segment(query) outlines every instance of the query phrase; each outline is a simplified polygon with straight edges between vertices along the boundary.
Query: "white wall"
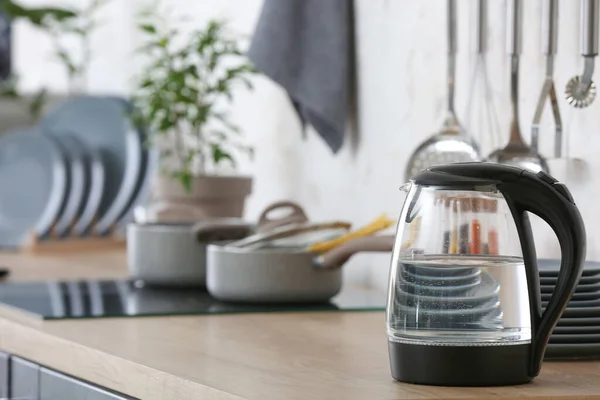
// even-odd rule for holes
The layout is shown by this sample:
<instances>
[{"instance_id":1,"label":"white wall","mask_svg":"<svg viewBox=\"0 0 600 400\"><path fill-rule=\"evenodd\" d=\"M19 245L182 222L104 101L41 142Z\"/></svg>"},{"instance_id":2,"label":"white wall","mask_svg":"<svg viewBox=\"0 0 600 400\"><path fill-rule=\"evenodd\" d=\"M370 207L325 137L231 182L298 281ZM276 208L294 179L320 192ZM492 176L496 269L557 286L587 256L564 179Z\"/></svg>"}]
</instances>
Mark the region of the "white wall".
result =
<instances>
[{"instance_id":1,"label":"white wall","mask_svg":"<svg viewBox=\"0 0 600 400\"><path fill-rule=\"evenodd\" d=\"M375 0L356 0L358 50L360 126L359 137L348 141L344 149L334 157L315 133L310 131L307 141L302 140L297 119L283 92L266 78L258 78L255 93L239 93L234 113L256 146L257 161L243 168L256 176L255 192L249 202L248 216L253 219L268 202L283 198L295 199L304 205L313 219L346 218L358 225L366 223L383 212L396 216L404 199L398 188L403 182L403 171L408 157L417 145L440 126L446 104L445 77L445 1ZM127 93L131 84L131 75L139 65L130 56L138 40L133 25L133 14L142 0L113 1L102 14L105 25L94 38L96 59L91 66L88 90L95 92ZM524 45L521 80L521 125L526 139L544 72L544 61L540 49L540 0L525 2ZM48 63L45 38L20 24L16 29L16 63L24 89L31 89L42 83L56 90L64 90L64 75L59 67ZM490 74L498 108L502 141L509 133L508 74L504 43L504 0L491 2ZM566 132L571 134L571 155L585 159L593 171L599 170L600 158L595 155L600 151L600 100L586 110L574 111L561 99ZM260 11L261 0L169 0L200 23L212 17L228 16L237 30L250 34ZM578 1L560 1L559 58L555 69L559 95L570 76L580 73L582 66L578 53ZM474 60L469 45L472 26L467 21L475 0L459 1L459 72L457 94L457 108L464 115ZM588 232L588 259L600 259L600 246L593 241L600 229L595 223L600 218L600 211L596 205L600 177L581 183L567 180L585 218ZM346 267L348 282L367 282L382 288L387 284L388 255L358 255ZM558 255L554 236L538 221L534 221L539 256L554 256ZM544 154L551 154L552 136L551 119L546 111L541 141ZM489 134L478 132L476 136L488 143ZM51 4L46 0L27 0L32 4ZM82 0L70 0L70 4L77 4ZM552 171L562 177L559 169Z\"/></svg>"}]
</instances>

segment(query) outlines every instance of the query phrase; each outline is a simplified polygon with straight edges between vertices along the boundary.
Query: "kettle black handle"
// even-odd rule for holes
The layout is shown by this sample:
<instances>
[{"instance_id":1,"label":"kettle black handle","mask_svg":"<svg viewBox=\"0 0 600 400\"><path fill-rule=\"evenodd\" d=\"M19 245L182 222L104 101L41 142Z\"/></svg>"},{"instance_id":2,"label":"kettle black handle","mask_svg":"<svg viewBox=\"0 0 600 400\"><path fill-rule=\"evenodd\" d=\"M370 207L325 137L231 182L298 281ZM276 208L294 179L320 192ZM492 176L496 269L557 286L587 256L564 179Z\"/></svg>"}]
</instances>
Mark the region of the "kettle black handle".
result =
<instances>
[{"instance_id":1,"label":"kettle black handle","mask_svg":"<svg viewBox=\"0 0 600 400\"><path fill-rule=\"evenodd\" d=\"M504 195L514 218L521 243L529 290L532 330L530 361L530 376L534 377L539 374L547 343L555 326L572 296L583 270L586 250L586 235L583 221L570 193L565 185L543 172L536 174L524 170L517 179L498 183L497 187ZM541 309L540 289L535 246L527 211L535 214L548 223L558 238L561 250L561 264L556 287L543 313Z\"/></svg>"}]
</instances>

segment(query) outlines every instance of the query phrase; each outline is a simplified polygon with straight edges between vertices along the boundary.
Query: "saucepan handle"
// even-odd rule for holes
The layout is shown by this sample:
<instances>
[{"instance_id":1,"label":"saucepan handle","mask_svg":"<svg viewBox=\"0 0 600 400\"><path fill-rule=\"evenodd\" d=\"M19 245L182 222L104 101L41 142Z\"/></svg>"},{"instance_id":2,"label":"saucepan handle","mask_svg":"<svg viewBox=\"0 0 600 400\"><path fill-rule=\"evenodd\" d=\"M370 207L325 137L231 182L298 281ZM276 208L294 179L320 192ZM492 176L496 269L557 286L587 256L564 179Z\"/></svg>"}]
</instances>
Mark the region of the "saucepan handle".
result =
<instances>
[{"instance_id":1,"label":"saucepan handle","mask_svg":"<svg viewBox=\"0 0 600 400\"><path fill-rule=\"evenodd\" d=\"M266 207L259 217L258 221L257 232L263 232L272 230L272 229L287 225L293 224L304 223L308 221L308 217L302 207L297 203L290 201L278 201ZM288 209L292 210L290 214L278 219L273 219L269 218L269 214L278 209Z\"/></svg>"},{"instance_id":2,"label":"saucepan handle","mask_svg":"<svg viewBox=\"0 0 600 400\"><path fill-rule=\"evenodd\" d=\"M325 253L318 256L313 260L316 267L327 269L336 269L341 267L355 254L363 252L391 252L396 238L392 235L377 235L358 238L349 241Z\"/></svg>"},{"instance_id":3,"label":"saucepan handle","mask_svg":"<svg viewBox=\"0 0 600 400\"><path fill-rule=\"evenodd\" d=\"M222 241L238 240L248 236L252 233L252 226L248 223L232 218L231 220L227 219L204 220L196 223L192 228L192 233L198 241L204 243Z\"/></svg>"}]
</instances>

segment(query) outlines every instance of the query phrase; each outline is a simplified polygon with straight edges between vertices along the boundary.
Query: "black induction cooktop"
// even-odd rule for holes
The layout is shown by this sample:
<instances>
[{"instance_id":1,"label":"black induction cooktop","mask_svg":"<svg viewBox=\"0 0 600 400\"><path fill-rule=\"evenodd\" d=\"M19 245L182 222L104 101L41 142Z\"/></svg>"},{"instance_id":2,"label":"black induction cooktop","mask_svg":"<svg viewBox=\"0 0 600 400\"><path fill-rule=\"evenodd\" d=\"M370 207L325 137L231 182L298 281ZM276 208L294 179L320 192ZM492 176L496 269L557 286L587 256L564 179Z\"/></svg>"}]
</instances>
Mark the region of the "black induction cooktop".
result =
<instances>
[{"instance_id":1,"label":"black induction cooktop","mask_svg":"<svg viewBox=\"0 0 600 400\"><path fill-rule=\"evenodd\" d=\"M0 285L0 305L7 306L32 314L39 318L51 320L60 319L97 318L141 316L189 315L297 311L366 311L385 310L385 292L355 288L346 288L329 302L316 304L243 304L222 302L213 298L204 290L197 288L172 289L144 286L132 281L124 280L75 280L71 281L9 282Z\"/></svg>"}]
</instances>

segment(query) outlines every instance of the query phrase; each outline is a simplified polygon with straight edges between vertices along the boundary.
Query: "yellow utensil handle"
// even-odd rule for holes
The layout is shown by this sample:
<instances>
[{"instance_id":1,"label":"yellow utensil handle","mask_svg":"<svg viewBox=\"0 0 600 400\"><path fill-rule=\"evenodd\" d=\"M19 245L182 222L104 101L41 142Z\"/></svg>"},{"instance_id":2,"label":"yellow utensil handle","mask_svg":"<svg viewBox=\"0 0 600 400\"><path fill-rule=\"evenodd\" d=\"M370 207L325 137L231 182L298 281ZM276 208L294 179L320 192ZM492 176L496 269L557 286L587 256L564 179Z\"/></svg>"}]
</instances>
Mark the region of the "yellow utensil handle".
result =
<instances>
[{"instance_id":1,"label":"yellow utensil handle","mask_svg":"<svg viewBox=\"0 0 600 400\"><path fill-rule=\"evenodd\" d=\"M370 223L354 231L331 240L323 242L316 243L308 247L308 252L325 252L346 242L359 237L367 236L387 228L395 222L385 215L382 215Z\"/></svg>"}]
</instances>

